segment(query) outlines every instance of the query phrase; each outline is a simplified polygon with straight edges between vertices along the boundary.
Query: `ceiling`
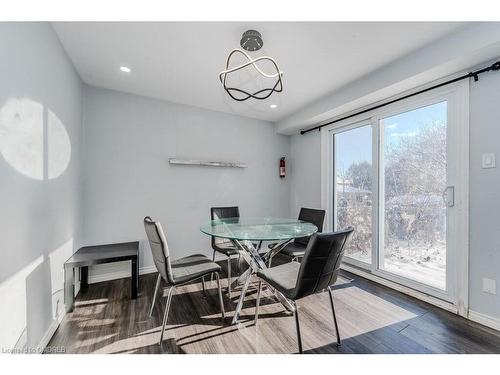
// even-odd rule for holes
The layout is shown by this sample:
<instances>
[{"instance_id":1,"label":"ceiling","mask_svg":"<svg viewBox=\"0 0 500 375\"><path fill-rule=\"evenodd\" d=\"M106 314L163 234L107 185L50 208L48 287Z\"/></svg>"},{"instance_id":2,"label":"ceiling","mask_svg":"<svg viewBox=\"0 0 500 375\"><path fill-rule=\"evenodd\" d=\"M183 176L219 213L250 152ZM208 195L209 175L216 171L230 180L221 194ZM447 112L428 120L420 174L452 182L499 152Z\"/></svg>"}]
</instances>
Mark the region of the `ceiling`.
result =
<instances>
[{"instance_id":1,"label":"ceiling","mask_svg":"<svg viewBox=\"0 0 500 375\"><path fill-rule=\"evenodd\" d=\"M188 105L275 122L282 120L313 101L431 42L463 27L463 23L395 22L244 22L64 22L52 24L82 80L88 84ZM248 29L255 29L262 33L264 46L260 51L251 53L252 56L268 55L276 59L283 73L284 90L263 101L250 100L243 102L236 102L230 99L221 86L218 75L223 70L228 53L239 45L242 33ZM253 80L255 70L248 69L233 78L247 85L268 86L270 81ZM119 71L120 66L130 67L133 71L128 74ZM271 109L269 104L276 104L277 108Z\"/></svg>"}]
</instances>

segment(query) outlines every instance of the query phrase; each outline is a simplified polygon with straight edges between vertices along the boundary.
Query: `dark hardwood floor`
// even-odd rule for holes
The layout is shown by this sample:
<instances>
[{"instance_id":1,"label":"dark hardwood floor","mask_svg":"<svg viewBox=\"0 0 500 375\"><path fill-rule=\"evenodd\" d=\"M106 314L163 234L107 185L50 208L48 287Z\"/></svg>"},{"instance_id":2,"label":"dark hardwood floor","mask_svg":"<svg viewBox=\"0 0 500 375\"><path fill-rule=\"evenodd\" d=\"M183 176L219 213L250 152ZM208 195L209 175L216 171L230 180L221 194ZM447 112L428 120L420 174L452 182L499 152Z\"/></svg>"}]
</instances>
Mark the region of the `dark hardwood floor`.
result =
<instances>
[{"instance_id":1,"label":"dark hardwood floor","mask_svg":"<svg viewBox=\"0 0 500 375\"><path fill-rule=\"evenodd\" d=\"M207 282L208 296L204 298L200 282L179 287L173 297L169 319L162 347L158 345L163 312L166 304L165 292L158 300L151 319L148 315L157 274L142 275L140 281L139 298L130 301L130 279L123 279L89 285L87 292L77 295L74 312L67 314L51 340L48 346L64 346L67 353L297 353L297 345L294 318L285 314L281 306L267 289L263 293L258 327L254 325L255 289L251 289L245 301L240 324L233 326L230 322L236 305L225 296L226 319L221 321L215 282ZM309 297L298 301L304 353L500 353L500 333L390 289L354 275L342 272L334 292L337 316L343 345L337 348L329 300L327 293ZM232 301L236 302L239 294L236 290L232 295Z\"/></svg>"}]
</instances>

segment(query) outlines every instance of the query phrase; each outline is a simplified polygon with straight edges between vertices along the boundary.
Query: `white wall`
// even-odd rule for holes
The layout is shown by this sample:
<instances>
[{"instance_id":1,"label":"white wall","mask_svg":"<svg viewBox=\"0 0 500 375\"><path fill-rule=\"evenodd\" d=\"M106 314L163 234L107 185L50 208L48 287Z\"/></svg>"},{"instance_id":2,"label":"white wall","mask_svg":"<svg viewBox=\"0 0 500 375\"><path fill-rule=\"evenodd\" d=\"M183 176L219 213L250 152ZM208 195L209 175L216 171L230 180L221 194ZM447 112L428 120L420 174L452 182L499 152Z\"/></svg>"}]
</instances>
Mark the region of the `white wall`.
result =
<instances>
[{"instance_id":1,"label":"white wall","mask_svg":"<svg viewBox=\"0 0 500 375\"><path fill-rule=\"evenodd\" d=\"M196 252L211 255L209 238L198 230L200 225L209 219L209 207L220 205L239 205L242 216L289 216L289 178L280 179L278 175L279 158L289 154L289 137L275 134L272 124L265 122L93 87L85 86L84 92L85 164L84 202L85 214L84 237L87 244L94 244L134 240L141 240L140 268L153 266L144 230L142 220L147 215L161 221L175 258ZM212 160L239 161L249 165L246 169L168 165L169 157ZM119 266L102 265L90 270L90 281L103 280L105 272L114 272L116 276L129 274L128 266L124 264Z\"/></svg>"},{"instance_id":2,"label":"white wall","mask_svg":"<svg viewBox=\"0 0 500 375\"><path fill-rule=\"evenodd\" d=\"M500 166L494 169L481 169L481 154L494 152L500 159L500 109L498 97L500 90L500 73L492 73L481 77L478 83L471 82L470 101L470 271L470 310L500 320L500 221L498 217L500 210ZM293 162L291 168L291 208L292 212L302 205L319 203L321 199L320 142L320 133L315 131L304 135L294 135L291 140L291 158ZM498 295L493 295L482 292L482 277L496 279Z\"/></svg>"},{"instance_id":3,"label":"white wall","mask_svg":"<svg viewBox=\"0 0 500 375\"><path fill-rule=\"evenodd\" d=\"M290 150L290 161L289 165L290 175L290 217L297 217L301 207L316 208L321 208L321 167L320 163L321 153L321 140L320 133L316 131L299 136L295 136L291 137Z\"/></svg>"},{"instance_id":4,"label":"white wall","mask_svg":"<svg viewBox=\"0 0 500 375\"><path fill-rule=\"evenodd\" d=\"M63 262L70 256L80 239L80 193L79 188L80 168L81 114L82 85L50 25L46 23L5 23L0 23L0 129L0 249L3 258L0 264L0 348L9 349L17 345L37 346L47 331L56 326L55 321L63 310Z\"/></svg>"},{"instance_id":5,"label":"white wall","mask_svg":"<svg viewBox=\"0 0 500 375\"><path fill-rule=\"evenodd\" d=\"M500 80L500 72L488 74L488 76L476 83L471 83L470 104L470 271L470 308L477 312L500 319L500 196L500 125L500 108L499 104ZM491 169L481 169L481 159L483 153L495 153L497 158L497 168ZM493 295L482 292L482 277L496 279L497 289L497 295Z\"/></svg>"}]
</instances>

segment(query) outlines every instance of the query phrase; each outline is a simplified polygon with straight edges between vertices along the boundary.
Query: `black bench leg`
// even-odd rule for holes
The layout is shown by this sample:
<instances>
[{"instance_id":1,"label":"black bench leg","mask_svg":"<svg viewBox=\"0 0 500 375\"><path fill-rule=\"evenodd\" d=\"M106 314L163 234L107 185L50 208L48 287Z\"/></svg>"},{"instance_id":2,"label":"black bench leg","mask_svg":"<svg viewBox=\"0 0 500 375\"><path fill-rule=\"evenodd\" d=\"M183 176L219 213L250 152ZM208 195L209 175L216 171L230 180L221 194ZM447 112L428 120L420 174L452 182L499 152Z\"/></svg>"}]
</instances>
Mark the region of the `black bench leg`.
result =
<instances>
[{"instance_id":1,"label":"black bench leg","mask_svg":"<svg viewBox=\"0 0 500 375\"><path fill-rule=\"evenodd\" d=\"M74 271L73 267L65 267L64 270L64 299L66 312L68 313L73 311L74 299Z\"/></svg>"},{"instance_id":2,"label":"black bench leg","mask_svg":"<svg viewBox=\"0 0 500 375\"><path fill-rule=\"evenodd\" d=\"M80 267L80 287L82 291L85 291L88 287L88 266L83 266L85 267Z\"/></svg>"},{"instance_id":3,"label":"black bench leg","mask_svg":"<svg viewBox=\"0 0 500 375\"><path fill-rule=\"evenodd\" d=\"M131 289L132 299L136 299L137 298L138 290L138 281L139 283L138 276L138 266L139 266L137 257L136 257L132 259L131 264Z\"/></svg>"}]
</instances>

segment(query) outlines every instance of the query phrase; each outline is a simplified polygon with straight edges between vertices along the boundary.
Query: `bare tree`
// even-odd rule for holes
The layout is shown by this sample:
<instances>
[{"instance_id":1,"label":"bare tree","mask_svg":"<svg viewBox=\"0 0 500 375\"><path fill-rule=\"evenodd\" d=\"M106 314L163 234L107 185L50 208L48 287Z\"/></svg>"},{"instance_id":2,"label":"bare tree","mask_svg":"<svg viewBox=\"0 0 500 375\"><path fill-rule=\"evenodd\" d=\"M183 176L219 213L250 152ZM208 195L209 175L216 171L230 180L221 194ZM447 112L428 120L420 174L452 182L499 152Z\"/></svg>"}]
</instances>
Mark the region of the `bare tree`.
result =
<instances>
[{"instance_id":1,"label":"bare tree","mask_svg":"<svg viewBox=\"0 0 500 375\"><path fill-rule=\"evenodd\" d=\"M401 138L396 142L388 143L384 151L384 157L385 225L386 257L400 252L399 248L403 241L406 249L424 248L432 249L438 241L443 241L445 234L444 205L441 199L442 190L446 185L446 123L435 121L420 128L416 135ZM342 228L350 225L356 228L355 233L347 254L368 257L371 251L372 241L372 197L373 169L371 163L365 161L361 163L353 163L346 169L337 170L338 181L337 192L337 227ZM429 259L428 254L406 254L424 261Z\"/></svg>"}]
</instances>

